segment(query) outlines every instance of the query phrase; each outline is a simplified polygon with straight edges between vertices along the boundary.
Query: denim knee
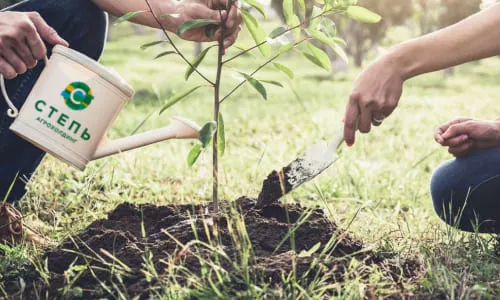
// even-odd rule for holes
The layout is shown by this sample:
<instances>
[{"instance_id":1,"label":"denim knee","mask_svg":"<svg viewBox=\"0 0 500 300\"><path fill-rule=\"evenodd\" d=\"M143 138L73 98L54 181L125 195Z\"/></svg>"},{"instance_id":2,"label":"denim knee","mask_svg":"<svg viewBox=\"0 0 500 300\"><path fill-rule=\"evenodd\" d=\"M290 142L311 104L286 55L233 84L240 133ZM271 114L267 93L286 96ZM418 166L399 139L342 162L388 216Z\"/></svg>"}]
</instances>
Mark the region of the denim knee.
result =
<instances>
[{"instance_id":1,"label":"denim knee","mask_svg":"<svg viewBox=\"0 0 500 300\"><path fill-rule=\"evenodd\" d=\"M433 202L434 208L438 216L445 222L450 225L460 227L459 216L466 203L467 195L467 191L460 184L456 175L459 170L454 169L454 161L448 161L435 170L430 183L430 190Z\"/></svg>"},{"instance_id":2,"label":"denim knee","mask_svg":"<svg viewBox=\"0 0 500 300\"><path fill-rule=\"evenodd\" d=\"M61 1L59 0L57 4L68 17L68 22L72 30L68 28L60 28L60 35L70 43L70 47L81 52L94 59L98 60L102 53L107 35L108 21L107 14L90 0L69 0Z\"/></svg>"}]
</instances>

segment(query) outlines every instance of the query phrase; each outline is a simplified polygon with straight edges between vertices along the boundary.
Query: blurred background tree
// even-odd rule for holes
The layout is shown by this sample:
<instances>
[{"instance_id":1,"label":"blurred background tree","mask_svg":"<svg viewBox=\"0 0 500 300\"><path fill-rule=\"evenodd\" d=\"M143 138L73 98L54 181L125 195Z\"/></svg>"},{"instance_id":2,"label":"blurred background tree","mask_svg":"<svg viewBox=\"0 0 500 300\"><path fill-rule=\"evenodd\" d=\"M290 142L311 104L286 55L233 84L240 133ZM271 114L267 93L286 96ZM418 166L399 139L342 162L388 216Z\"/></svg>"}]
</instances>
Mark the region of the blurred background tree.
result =
<instances>
[{"instance_id":1,"label":"blurred background tree","mask_svg":"<svg viewBox=\"0 0 500 300\"><path fill-rule=\"evenodd\" d=\"M348 54L352 57L355 66L361 67L366 56L370 51L380 46L389 29L393 26L403 25L411 21L411 18L414 12L413 2L404 0L400 1L388 0L359 0L358 4L382 15L382 21L376 24L367 24L340 17L336 17L334 20L337 25L338 32L346 41L348 45L346 49Z\"/></svg>"},{"instance_id":2,"label":"blurred background tree","mask_svg":"<svg viewBox=\"0 0 500 300\"><path fill-rule=\"evenodd\" d=\"M465 1L461 0L441 0L441 7L439 16L438 20L437 29L443 28L454 24L472 15L480 10L481 6L481 0L469 0ZM455 68L448 68L444 73L445 77L449 77L454 75Z\"/></svg>"}]
</instances>

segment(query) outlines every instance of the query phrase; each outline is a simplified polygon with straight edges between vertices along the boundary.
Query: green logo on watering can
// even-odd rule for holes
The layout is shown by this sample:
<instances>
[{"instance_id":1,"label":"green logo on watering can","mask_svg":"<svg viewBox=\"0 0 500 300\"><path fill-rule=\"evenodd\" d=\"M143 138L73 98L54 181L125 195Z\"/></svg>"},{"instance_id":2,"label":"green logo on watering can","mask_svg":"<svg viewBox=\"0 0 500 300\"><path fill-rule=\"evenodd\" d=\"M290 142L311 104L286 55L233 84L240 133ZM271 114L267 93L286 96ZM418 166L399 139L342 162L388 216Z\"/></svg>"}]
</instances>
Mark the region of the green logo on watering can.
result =
<instances>
[{"instance_id":1,"label":"green logo on watering can","mask_svg":"<svg viewBox=\"0 0 500 300\"><path fill-rule=\"evenodd\" d=\"M69 85L66 88L61 94L64 99L67 106L73 110L81 111L87 108L91 103L94 98L92 91L88 85L82 82L74 82Z\"/></svg>"}]
</instances>

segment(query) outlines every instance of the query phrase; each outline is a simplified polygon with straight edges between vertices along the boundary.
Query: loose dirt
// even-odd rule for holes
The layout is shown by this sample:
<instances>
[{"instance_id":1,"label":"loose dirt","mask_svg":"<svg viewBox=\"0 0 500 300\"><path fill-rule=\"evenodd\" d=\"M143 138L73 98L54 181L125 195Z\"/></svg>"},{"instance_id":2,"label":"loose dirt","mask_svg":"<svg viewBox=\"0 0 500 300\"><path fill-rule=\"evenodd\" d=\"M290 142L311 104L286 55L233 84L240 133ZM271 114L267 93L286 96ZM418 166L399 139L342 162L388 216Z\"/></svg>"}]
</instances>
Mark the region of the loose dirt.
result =
<instances>
[{"instance_id":1,"label":"loose dirt","mask_svg":"<svg viewBox=\"0 0 500 300\"><path fill-rule=\"evenodd\" d=\"M106 219L95 221L83 232L64 241L60 246L46 253L48 267L53 276L48 285L41 281L27 289L27 297L37 294L59 296L72 280L72 287L78 287L79 295L84 298L107 296L104 285L121 289L130 297L138 296L145 298L155 294L149 288L154 282L156 276L150 276L154 266L159 278L170 278L185 286L196 284L189 280L193 275L206 276L208 262L215 262L235 278L230 283L235 290L244 290L246 286L242 274L249 274L255 281L279 286L283 281L283 277L295 270L296 277L302 282L311 281L318 277L331 282L342 282L348 278L346 271L354 258L360 263L355 272L360 276L368 266L380 268L397 286L417 278L423 273L422 266L414 260L400 261L394 254L386 253L382 254L366 249L361 241L354 238L327 218L322 210L304 208L298 204L292 205L272 204L263 208L256 208L254 199L240 198L235 203L231 218L226 218L226 214L214 214L210 205L187 205L165 206L122 204L108 214ZM242 261L247 261L248 269L246 273L240 268ZM173 265L184 266L183 271L173 272ZM251 249L247 259L242 256L242 249ZM223 210L229 211L228 203L223 203ZM314 253L307 253L312 248L316 248ZM402 291L396 298L404 297ZM246 235L236 233L246 231Z\"/></svg>"}]
</instances>

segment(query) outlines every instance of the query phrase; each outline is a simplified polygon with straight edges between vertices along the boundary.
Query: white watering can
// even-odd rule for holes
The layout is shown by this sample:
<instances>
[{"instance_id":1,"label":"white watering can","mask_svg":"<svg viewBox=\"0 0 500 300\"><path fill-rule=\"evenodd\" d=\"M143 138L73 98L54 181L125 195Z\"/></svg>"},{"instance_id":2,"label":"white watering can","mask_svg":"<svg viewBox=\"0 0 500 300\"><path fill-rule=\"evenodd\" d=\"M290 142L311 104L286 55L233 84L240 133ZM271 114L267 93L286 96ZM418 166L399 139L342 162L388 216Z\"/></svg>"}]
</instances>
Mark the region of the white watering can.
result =
<instances>
[{"instance_id":1,"label":"white watering can","mask_svg":"<svg viewBox=\"0 0 500 300\"><path fill-rule=\"evenodd\" d=\"M5 86L4 78L0 74L0 84L3 95L9 106L8 115L16 119L9 128L17 135L61 160L83 171L89 161L170 139L198 139L200 127L192 121L179 117L174 117L170 125L166 127L111 141L107 141L106 134L127 101L132 98L134 91L119 75L88 57L74 50L59 45L54 47L50 61L45 59L45 68L39 78L20 111L14 105L8 96Z\"/></svg>"}]
</instances>

